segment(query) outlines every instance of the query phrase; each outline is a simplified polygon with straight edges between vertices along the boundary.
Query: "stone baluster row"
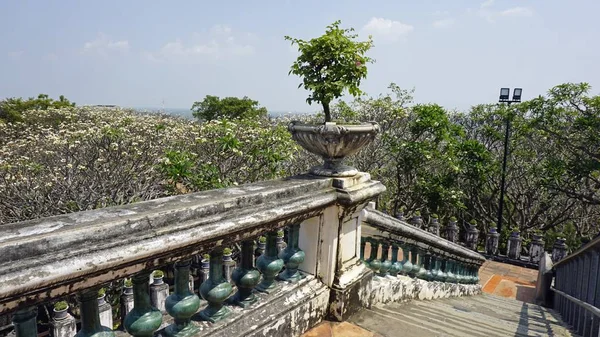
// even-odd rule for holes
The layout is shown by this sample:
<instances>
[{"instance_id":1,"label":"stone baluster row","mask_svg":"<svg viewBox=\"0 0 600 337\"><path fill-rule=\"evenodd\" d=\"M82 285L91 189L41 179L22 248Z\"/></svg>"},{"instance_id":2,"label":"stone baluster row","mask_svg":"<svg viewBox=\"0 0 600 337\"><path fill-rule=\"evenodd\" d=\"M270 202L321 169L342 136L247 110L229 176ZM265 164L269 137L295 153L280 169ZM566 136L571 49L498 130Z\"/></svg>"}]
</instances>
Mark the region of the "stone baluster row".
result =
<instances>
[{"instance_id":1,"label":"stone baluster row","mask_svg":"<svg viewBox=\"0 0 600 337\"><path fill-rule=\"evenodd\" d=\"M267 232L265 236L259 238L256 250L254 240L246 240L241 243L240 264L234 269L235 263L230 248L218 247L203 256L201 262L199 295L207 302L206 307L198 313L202 300L194 292L193 278L190 274L191 258L179 261L174 264L174 292L169 295L169 285L163 281L164 273L160 271L145 271L125 280L121 299L122 327L133 336L152 337L162 324L163 313L168 313L175 321L164 329L164 336L189 336L198 332L197 326L191 323L192 318L212 322L225 318L231 312L227 305L235 305L245 308L257 301L256 291L270 293L280 287L276 281L295 282L303 278L304 274L299 271L299 265L304 261L305 253L299 247L300 224L294 224L287 227L287 233L275 230ZM88 337L111 337L115 335L112 329L112 308L105 300L103 293L99 293L98 288L91 288L78 293L77 298L80 304L81 328L77 333L75 318L68 313L68 303L61 301L56 303L52 323L54 337ZM16 311L12 318L17 337L37 337L37 308L33 307ZM234 294L233 282L238 290Z\"/></svg>"},{"instance_id":2,"label":"stone baluster row","mask_svg":"<svg viewBox=\"0 0 600 337\"><path fill-rule=\"evenodd\" d=\"M450 241L455 243L459 243L459 235L460 231L455 217L451 217L447 225L442 230L437 214L432 214L430 218L430 223L424 228L424 221L418 210L409 220L410 224L420 229L424 229L436 235L441 236ZM507 244L507 258L521 260L522 239L518 230L513 230L510 235ZM544 251L544 242L540 233L534 233L529 248L529 252L528 261L535 264L539 263ZM496 227L492 225L486 234L485 241L484 252L489 255L498 255L498 251L500 235L497 231ZM464 243L466 247L478 252L479 232L476 221L472 220L469 224L464 236ZM557 238L552 253L552 259L555 263L565 257L567 253L567 248L564 238ZM395 217L400 220L404 221L405 219L403 210L396 213Z\"/></svg>"},{"instance_id":3,"label":"stone baluster row","mask_svg":"<svg viewBox=\"0 0 600 337\"><path fill-rule=\"evenodd\" d=\"M404 275L429 281L433 281L470 284L479 282L478 273L478 266L453 260L439 254L436 254L415 245L400 242L391 244L387 241L383 240L381 241L374 238L361 238L361 258L367 266L373 270L377 276L383 277L390 276ZM402 258L399 262L398 257L399 252L402 252ZM380 248L381 250L381 258L378 258ZM367 243L369 249L366 257Z\"/></svg>"}]
</instances>

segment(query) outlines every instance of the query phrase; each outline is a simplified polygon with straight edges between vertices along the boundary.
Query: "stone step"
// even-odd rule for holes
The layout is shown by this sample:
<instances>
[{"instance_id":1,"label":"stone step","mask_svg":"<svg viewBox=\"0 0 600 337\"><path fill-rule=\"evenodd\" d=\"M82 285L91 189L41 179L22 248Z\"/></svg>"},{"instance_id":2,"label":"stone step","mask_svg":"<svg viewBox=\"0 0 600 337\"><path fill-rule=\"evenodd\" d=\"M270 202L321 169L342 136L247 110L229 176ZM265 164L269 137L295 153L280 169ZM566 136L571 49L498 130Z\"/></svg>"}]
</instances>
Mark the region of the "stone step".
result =
<instances>
[{"instance_id":1,"label":"stone step","mask_svg":"<svg viewBox=\"0 0 600 337\"><path fill-rule=\"evenodd\" d=\"M564 325L558 314L552 310L525 302L485 294L476 296L442 299L431 301L414 301L406 303L393 303L374 307L370 309L365 309L350 318L350 322L379 335L392 337L403 336L427 337L432 336L455 336L459 337L474 336L480 337L529 336L573 336Z\"/></svg>"}]
</instances>

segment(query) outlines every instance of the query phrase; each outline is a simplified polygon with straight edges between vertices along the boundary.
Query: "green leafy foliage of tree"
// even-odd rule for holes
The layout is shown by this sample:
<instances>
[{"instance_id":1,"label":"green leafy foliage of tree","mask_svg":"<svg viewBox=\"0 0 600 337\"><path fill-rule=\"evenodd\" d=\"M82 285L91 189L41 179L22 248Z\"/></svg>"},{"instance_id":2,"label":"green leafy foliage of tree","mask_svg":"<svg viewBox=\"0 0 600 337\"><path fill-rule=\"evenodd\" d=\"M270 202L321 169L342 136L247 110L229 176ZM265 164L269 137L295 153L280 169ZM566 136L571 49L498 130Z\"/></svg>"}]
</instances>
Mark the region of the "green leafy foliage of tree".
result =
<instances>
[{"instance_id":1,"label":"green leafy foliage of tree","mask_svg":"<svg viewBox=\"0 0 600 337\"><path fill-rule=\"evenodd\" d=\"M50 108L54 108L56 109L74 107L76 103L71 102L62 95L56 101L45 94L39 94L37 98L32 97L25 100L22 98L8 98L0 101L0 121L7 122L23 122L23 112L29 110L46 110Z\"/></svg>"},{"instance_id":2,"label":"green leafy foliage of tree","mask_svg":"<svg viewBox=\"0 0 600 337\"><path fill-rule=\"evenodd\" d=\"M193 115L196 118L203 121L208 121L220 119L252 119L263 118L267 116L267 108L259 106L259 102L246 97L241 98L235 97L228 97L220 98L217 96L208 95L201 101L194 102L192 107Z\"/></svg>"},{"instance_id":3,"label":"green leafy foliage of tree","mask_svg":"<svg viewBox=\"0 0 600 337\"><path fill-rule=\"evenodd\" d=\"M362 92L359 87L362 79L366 78L367 74L366 64L374 61L364 54L374 45L370 36L367 41L356 41L357 36L352 28L346 29L340 28L341 21L337 21L327 27L324 35L308 41L285 36L286 40L291 41L292 45L297 45L300 54L297 59L292 65L289 73L302 77L303 81L299 86L311 92L306 101L310 104L317 102L322 104L326 122L331 121L330 103L341 96L346 89L352 96L360 96Z\"/></svg>"}]
</instances>

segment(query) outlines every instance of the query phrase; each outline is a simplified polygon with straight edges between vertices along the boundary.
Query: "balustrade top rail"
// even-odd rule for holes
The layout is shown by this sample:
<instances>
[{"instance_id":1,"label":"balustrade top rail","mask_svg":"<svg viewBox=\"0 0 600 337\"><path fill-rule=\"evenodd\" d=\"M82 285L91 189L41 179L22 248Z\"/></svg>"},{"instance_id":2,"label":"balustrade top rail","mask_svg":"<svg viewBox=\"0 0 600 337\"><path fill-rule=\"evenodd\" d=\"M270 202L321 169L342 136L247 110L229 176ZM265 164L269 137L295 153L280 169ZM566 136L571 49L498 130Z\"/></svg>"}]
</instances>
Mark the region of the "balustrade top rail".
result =
<instances>
[{"instance_id":1,"label":"balustrade top rail","mask_svg":"<svg viewBox=\"0 0 600 337\"><path fill-rule=\"evenodd\" d=\"M405 222L373 209L363 209L363 221L367 223L372 227L381 231L389 233L392 239L396 239L406 241L410 241L413 245L428 249L436 250L442 254L450 255L457 259L481 265L486 261L485 257L478 253L428 232L417 228Z\"/></svg>"},{"instance_id":2,"label":"balustrade top rail","mask_svg":"<svg viewBox=\"0 0 600 337\"><path fill-rule=\"evenodd\" d=\"M578 257L584 254L592 249L600 249L600 235L599 235L591 241L586 244L582 246L574 252L568 255L564 258L554 264L554 267L559 267L567 263L573 259Z\"/></svg>"},{"instance_id":3,"label":"balustrade top rail","mask_svg":"<svg viewBox=\"0 0 600 337\"><path fill-rule=\"evenodd\" d=\"M337 203L343 204L368 194L376 195L381 192L382 185L375 181L367 182L355 197L352 191L337 189L344 187L344 180L306 176L298 176L281 180L267 181L235 187L159 199L122 206L74 213L17 223L0 225L0 313L12 311L23 305L32 305L88 288L198 254L224 244L230 244L259 235L263 231L302 221L320 214L328 206Z\"/></svg>"}]
</instances>

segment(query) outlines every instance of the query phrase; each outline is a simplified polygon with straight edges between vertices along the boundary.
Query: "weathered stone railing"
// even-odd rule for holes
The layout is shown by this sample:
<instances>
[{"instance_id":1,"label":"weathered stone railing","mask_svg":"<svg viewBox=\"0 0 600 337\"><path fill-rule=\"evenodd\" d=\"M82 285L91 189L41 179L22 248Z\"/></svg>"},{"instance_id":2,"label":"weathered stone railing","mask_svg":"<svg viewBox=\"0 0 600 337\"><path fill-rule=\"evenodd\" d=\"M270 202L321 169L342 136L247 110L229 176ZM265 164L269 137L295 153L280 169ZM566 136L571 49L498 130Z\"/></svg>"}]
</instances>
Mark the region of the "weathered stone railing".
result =
<instances>
[{"instance_id":1,"label":"weathered stone railing","mask_svg":"<svg viewBox=\"0 0 600 337\"><path fill-rule=\"evenodd\" d=\"M527 246L528 256L522 255L523 248L523 238L519 231L512 231L509 236L506 243L506 255L501 255L499 250L500 238L500 234L494 226L490 227L488 232L484 234L484 238L475 223L469 223L461 235L461 229L458 224L456 218L451 218L443 228L436 215L429 218L429 223L425 223L423 219L420 215L413 216L409 219L405 219L403 213L397 213L395 218L402 221L406 221L413 226L427 231L454 243L462 244L466 247L474 251L479 252L490 259L531 268L537 268L545 249L545 243L540 233L533 233L528 248ZM558 237L554 244L552 252L552 258L555 263L566 256L568 248L564 238ZM484 243L482 250L479 246L480 242Z\"/></svg>"},{"instance_id":2,"label":"weathered stone railing","mask_svg":"<svg viewBox=\"0 0 600 337\"><path fill-rule=\"evenodd\" d=\"M564 258L554 265L555 275L554 284L551 289L554 293L554 307L562 316L563 320L569 324L581 336L600 336L600 235L570 255Z\"/></svg>"},{"instance_id":3,"label":"weathered stone railing","mask_svg":"<svg viewBox=\"0 0 600 337\"><path fill-rule=\"evenodd\" d=\"M363 224L362 229L361 256L365 263L380 277L375 279L379 284L372 286L380 289L381 297L377 302L388 302L390 297L399 296L403 299L416 298L433 298L471 294L480 292L478 273L479 267L486 261L483 256L462 246L441 238L437 235L414 226L378 211L371 207L363 210L362 217ZM395 288L395 292L388 293L388 290Z\"/></svg>"},{"instance_id":4,"label":"weathered stone railing","mask_svg":"<svg viewBox=\"0 0 600 337\"><path fill-rule=\"evenodd\" d=\"M123 206L69 214L31 221L0 226L0 314L12 314L16 336L36 337L36 309L77 293L81 325L77 336L99 335L114 336L112 318L98 289L107 283L132 278L124 287L121 309L128 313L123 320L124 328L133 336L150 336L158 330L167 336L247 336L264 335L269 336L298 335L328 315L338 317L348 310L346 295L361 278L369 276L359 259L360 212L368 200L385 190L384 186L362 173L350 178L321 178L302 176L223 189L160 199ZM55 337L73 336L77 328L73 316L57 305L52 321ZM172 294L160 274L155 274L149 286L150 273L170 265L174 268ZM202 274L199 290L190 283L191 261L200 261ZM229 250L235 245L240 247L238 266L235 271ZM254 267L254 239L265 234L266 242L259 241L259 256ZM281 237L277 231L287 228L287 247L282 250ZM206 253L210 254L209 261L199 258Z\"/></svg>"}]
</instances>

